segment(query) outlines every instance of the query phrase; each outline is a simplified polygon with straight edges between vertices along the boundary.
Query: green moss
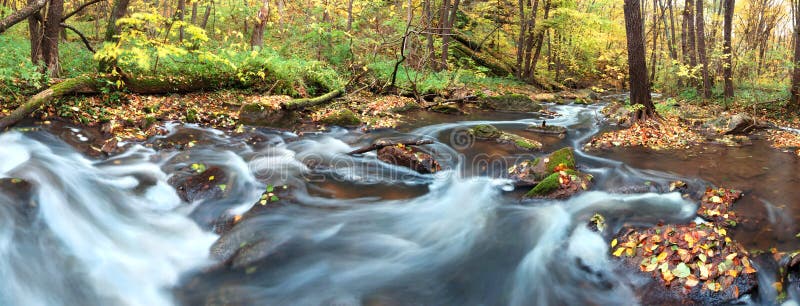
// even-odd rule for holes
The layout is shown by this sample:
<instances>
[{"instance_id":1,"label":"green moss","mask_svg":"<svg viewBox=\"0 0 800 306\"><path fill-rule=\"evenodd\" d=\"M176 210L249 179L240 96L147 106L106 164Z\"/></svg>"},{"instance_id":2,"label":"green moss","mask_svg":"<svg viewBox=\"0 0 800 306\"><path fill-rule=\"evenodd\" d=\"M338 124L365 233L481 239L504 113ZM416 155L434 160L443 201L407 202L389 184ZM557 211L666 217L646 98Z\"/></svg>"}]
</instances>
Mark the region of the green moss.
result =
<instances>
[{"instance_id":1,"label":"green moss","mask_svg":"<svg viewBox=\"0 0 800 306\"><path fill-rule=\"evenodd\" d=\"M552 173L556 167L560 164L564 164L568 169L575 169L575 160L573 150L571 147L564 147L550 154L549 158L546 165L546 169L548 173Z\"/></svg>"},{"instance_id":2,"label":"green moss","mask_svg":"<svg viewBox=\"0 0 800 306\"><path fill-rule=\"evenodd\" d=\"M241 107L240 112L247 113L256 113L260 112L264 110L264 106L259 103L251 103L247 104L243 104Z\"/></svg>"},{"instance_id":3,"label":"green moss","mask_svg":"<svg viewBox=\"0 0 800 306\"><path fill-rule=\"evenodd\" d=\"M516 146L523 149L532 150L538 150L542 148L542 144L537 141L528 139L517 135L511 134L504 134L504 136L509 138L509 140L513 142Z\"/></svg>"},{"instance_id":4,"label":"green moss","mask_svg":"<svg viewBox=\"0 0 800 306\"><path fill-rule=\"evenodd\" d=\"M197 122L198 120L197 114L198 116L197 110L193 108L189 108L186 112L185 117L185 121L191 123Z\"/></svg>"},{"instance_id":5,"label":"green moss","mask_svg":"<svg viewBox=\"0 0 800 306\"><path fill-rule=\"evenodd\" d=\"M532 197L545 196L550 193L560 188L559 173L552 173L540 182L525 195L527 197ZM572 170L566 170L565 172L569 175L579 176L581 174L579 172Z\"/></svg>"},{"instance_id":6,"label":"green moss","mask_svg":"<svg viewBox=\"0 0 800 306\"><path fill-rule=\"evenodd\" d=\"M447 104L438 104L436 105L431 107L430 110L434 112L449 114L457 114L461 113L461 112L458 107L453 105Z\"/></svg>"},{"instance_id":7,"label":"green moss","mask_svg":"<svg viewBox=\"0 0 800 306\"><path fill-rule=\"evenodd\" d=\"M326 116L319 121L322 123L331 125L348 126L353 126L360 125L362 122L360 118L353 112L348 109L341 109L343 110L336 111Z\"/></svg>"},{"instance_id":8,"label":"green moss","mask_svg":"<svg viewBox=\"0 0 800 306\"><path fill-rule=\"evenodd\" d=\"M490 139L494 139L499 137L503 134L500 130L495 127L491 125L478 125L469 129L469 133L474 136L478 138Z\"/></svg>"}]
</instances>

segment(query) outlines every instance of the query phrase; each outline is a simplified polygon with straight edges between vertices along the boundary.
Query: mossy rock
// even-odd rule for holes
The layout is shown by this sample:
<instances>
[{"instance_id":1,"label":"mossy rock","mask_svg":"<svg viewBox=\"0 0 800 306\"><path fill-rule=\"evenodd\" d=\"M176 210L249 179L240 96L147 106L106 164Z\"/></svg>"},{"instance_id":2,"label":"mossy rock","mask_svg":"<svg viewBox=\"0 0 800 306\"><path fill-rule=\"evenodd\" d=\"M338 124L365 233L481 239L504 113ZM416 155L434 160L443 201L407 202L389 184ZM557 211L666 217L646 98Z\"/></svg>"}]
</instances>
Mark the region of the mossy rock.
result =
<instances>
[{"instance_id":1,"label":"mossy rock","mask_svg":"<svg viewBox=\"0 0 800 306\"><path fill-rule=\"evenodd\" d=\"M355 113L348 109L342 109L328 114L318 121L327 125L349 126L356 126L361 124L363 122L361 120Z\"/></svg>"},{"instance_id":2,"label":"mossy rock","mask_svg":"<svg viewBox=\"0 0 800 306\"><path fill-rule=\"evenodd\" d=\"M573 148L569 147L565 147L551 153L548 157L543 160L546 169L548 173L552 173L559 164L563 164L565 168L570 169L575 169L576 164L575 163L574 152Z\"/></svg>"},{"instance_id":3,"label":"mossy rock","mask_svg":"<svg viewBox=\"0 0 800 306\"><path fill-rule=\"evenodd\" d=\"M579 172L571 169L565 170L553 173L546 177L527 193L526 193L525 197L535 197L558 198L560 199L569 197L577 193L589 189L592 179L591 175ZM562 183L562 176L564 181Z\"/></svg>"},{"instance_id":4,"label":"mossy rock","mask_svg":"<svg viewBox=\"0 0 800 306\"><path fill-rule=\"evenodd\" d=\"M494 126L490 125L476 125L468 130L469 133L477 138L482 139L497 139L504 133L498 129Z\"/></svg>"},{"instance_id":5,"label":"mossy rock","mask_svg":"<svg viewBox=\"0 0 800 306\"><path fill-rule=\"evenodd\" d=\"M500 111L523 112L537 112L542 110L542 107L540 103L532 100L529 96L517 94L508 94L505 95L482 98L480 103L482 107Z\"/></svg>"},{"instance_id":6,"label":"mossy rock","mask_svg":"<svg viewBox=\"0 0 800 306\"><path fill-rule=\"evenodd\" d=\"M507 144L512 144L521 149L533 151L534 150L540 150L544 146L540 142L520 136L515 134L504 132L491 125L478 125L473 127L469 131L470 134L479 139L490 140L495 140L500 143Z\"/></svg>"},{"instance_id":7,"label":"mossy rock","mask_svg":"<svg viewBox=\"0 0 800 306\"><path fill-rule=\"evenodd\" d=\"M540 150L544 146L540 142L517 135L509 133L502 132L501 136L497 138L498 142L503 143L512 143L517 147L521 149L529 150L533 151L534 150Z\"/></svg>"}]
</instances>

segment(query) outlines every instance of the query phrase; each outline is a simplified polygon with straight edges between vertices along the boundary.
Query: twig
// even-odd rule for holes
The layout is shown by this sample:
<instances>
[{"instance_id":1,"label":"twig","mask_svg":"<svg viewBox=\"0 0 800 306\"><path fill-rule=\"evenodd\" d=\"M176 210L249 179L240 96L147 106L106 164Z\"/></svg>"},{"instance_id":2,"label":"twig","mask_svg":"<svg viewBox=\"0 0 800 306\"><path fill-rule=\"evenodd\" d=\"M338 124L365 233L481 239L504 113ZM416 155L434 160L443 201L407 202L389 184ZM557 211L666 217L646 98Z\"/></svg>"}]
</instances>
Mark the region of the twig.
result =
<instances>
[{"instance_id":1,"label":"twig","mask_svg":"<svg viewBox=\"0 0 800 306\"><path fill-rule=\"evenodd\" d=\"M72 26L69 25L64 23L60 23L60 26L63 27L72 31L79 36L84 44L91 53L95 53L96 52L92 47L90 43L83 33L82 33L77 29Z\"/></svg>"}]
</instances>

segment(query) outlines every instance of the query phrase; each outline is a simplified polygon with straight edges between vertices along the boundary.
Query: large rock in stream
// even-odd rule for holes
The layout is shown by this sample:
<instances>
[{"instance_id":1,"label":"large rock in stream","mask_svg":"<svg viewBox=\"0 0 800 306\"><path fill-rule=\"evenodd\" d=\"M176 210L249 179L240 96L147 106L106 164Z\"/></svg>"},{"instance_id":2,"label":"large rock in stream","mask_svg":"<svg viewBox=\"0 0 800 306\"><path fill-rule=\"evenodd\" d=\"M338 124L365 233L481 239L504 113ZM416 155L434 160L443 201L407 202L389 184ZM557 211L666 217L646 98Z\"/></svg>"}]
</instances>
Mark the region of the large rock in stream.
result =
<instances>
[{"instance_id":1,"label":"large rock in stream","mask_svg":"<svg viewBox=\"0 0 800 306\"><path fill-rule=\"evenodd\" d=\"M482 98L479 103L483 107L498 111L521 112L537 112L543 109L542 105L538 102L534 101L527 95L515 94L509 94L505 95L495 96Z\"/></svg>"},{"instance_id":2,"label":"large rock in stream","mask_svg":"<svg viewBox=\"0 0 800 306\"><path fill-rule=\"evenodd\" d=\"M556 198L560 199L567 198L581 191L587 190L591 187L592 179L591 175L577 171L575 161L573 149L569 146L550 153L548 156L525 161L513 166L508 169L508 177L513 180L517 186L534 186L525 196L527 197L546 198Z\"/></svg>"},{"instance_id":3,"label":"large rock in stream","mask_svg":"<svg viewBox=\"0 0 800 306\"><path fill-rule=\"evenodd\" d=\"M377 150L378 159L384 162L408 168L423 174L430 174L441 170L441 166L430 154L423 152L416 148L409 146L387 146Z\"/></svg>"},{"instance_id":4,"label":"large rock in stream","mask_svg":"<svg viewBox=\"0 0 800 306\"><path fill-rule=\"evenodd\" d=\"M511 144L521 149L533 151L542 149L542 143L535 140L530 139L514 134L502 131L491 125L478 125L469 129L468 133L477 139L482 140L493 140L502 144Z\"/></svg>"}]
</instances>

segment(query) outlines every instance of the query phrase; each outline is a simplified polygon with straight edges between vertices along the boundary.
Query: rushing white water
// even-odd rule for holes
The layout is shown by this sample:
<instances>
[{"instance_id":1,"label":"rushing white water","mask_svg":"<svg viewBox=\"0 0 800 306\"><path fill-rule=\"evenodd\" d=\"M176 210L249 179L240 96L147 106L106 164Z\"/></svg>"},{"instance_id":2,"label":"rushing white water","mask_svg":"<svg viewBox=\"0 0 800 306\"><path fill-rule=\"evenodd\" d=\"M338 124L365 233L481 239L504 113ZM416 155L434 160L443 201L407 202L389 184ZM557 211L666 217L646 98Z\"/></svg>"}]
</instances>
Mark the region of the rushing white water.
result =
<instances>
[{"instance_id":1,"label":"rushing white water","mask_svg":"<svg viewBox=\"0 0 800 306\"><path fill-rule=\"evenodd\" d=\"M5 194L0 195L0 305L171 305L173 300L168 288L176 284L182 272L208 263L207 249L216 237L202 231L193 221L181 214L169 211L181 203L175 191L165 183L166 175L144 155L123 165L99 164L86 159L62 144L49 145L19 133L0 134L0 177L19 178L33 185L29 203L21 203ZM141 191L136 190L142 182L141 178L148 178L155 183Z\"/></svg>"},{"instance_id":2,"label":"rushing white water","mask_svg":"<svg viewBox=\"0 0 800 306\"><path fill-rule=\"evenodd\" d=\"M623 195L597 191L584 193L566 201L519 201L509 181L463 171L479 152L473 148L447 142L456 131L482 123L518 129L539 122L538 118L513 121L473 121L432 125L402 135L395 132L373 135L338 129L306 137L271 131L256 131L258 143L194 126L169 126L169 134L149 141L155 144L191 134L194 147L160 152L138 146L108 161L87 160L47 133L5 133L0 136L0 177L19 178L34 186L29 195L33 206L19 202L19 197L0 189L0 305L170 305L174 304L295 305L501 305L636 304L635 286L629 276L619 272L609 257L605 236L626 224L650 224L691 219L696 208L676 193ZM410 136L440 141L426 148L443 164L444 170L434 175L424 175L378 161L374 152L355 157L344 154L375 139ZM224 196L183 203L167 181L191 164L200 162L221 168L227 178ZM614 161L594 158L578 150L578 157L591 164L585 171L596 173L600 187L647 181L664 186L672 175L633 169ZM547 122L572 127L564 145L578 146L598 130L595 107L556 106L563 116ZM202 230L219 217L249 211L267 185L289 186L279 204L251 214L213 244L217 237ZM585 225L595 212L606 216L609 230L594 233ZM339 188L341 193L358 195L354 198L331 196L325 188ZM384 196L404 188L414 191L395 200Z\"/></svg>"}]
</instances>

